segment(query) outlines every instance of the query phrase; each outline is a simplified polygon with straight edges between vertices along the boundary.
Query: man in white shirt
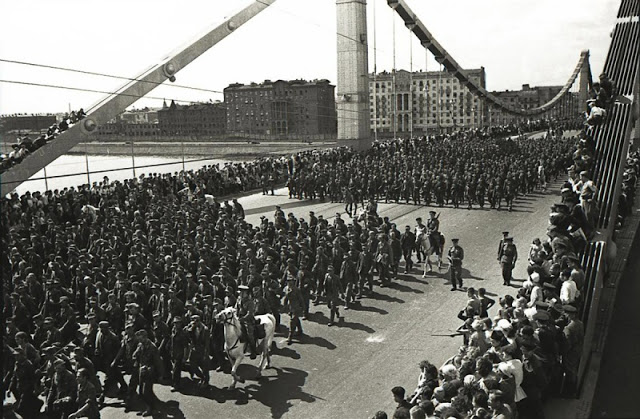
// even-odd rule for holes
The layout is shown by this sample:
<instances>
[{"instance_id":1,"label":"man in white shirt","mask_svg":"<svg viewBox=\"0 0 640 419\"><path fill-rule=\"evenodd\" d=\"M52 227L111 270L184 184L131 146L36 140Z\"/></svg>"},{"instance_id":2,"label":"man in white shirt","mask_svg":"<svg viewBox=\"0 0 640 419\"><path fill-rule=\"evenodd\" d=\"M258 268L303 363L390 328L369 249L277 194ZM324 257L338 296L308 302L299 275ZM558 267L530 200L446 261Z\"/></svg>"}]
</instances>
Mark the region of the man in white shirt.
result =
<instances>
[{"instance_id":1,"label":"man in white shirt","mask_svg":"<svg viewBox=\"0 0 640 419\"><path fill-rule=\"evenodd\" d=\"M560 292L560 299L563 305L574 303L577 297L578 292L577 287L575 283L571 278L571 271L564 271L561 275L562 284Z\"/></svg>"}]
</instances>

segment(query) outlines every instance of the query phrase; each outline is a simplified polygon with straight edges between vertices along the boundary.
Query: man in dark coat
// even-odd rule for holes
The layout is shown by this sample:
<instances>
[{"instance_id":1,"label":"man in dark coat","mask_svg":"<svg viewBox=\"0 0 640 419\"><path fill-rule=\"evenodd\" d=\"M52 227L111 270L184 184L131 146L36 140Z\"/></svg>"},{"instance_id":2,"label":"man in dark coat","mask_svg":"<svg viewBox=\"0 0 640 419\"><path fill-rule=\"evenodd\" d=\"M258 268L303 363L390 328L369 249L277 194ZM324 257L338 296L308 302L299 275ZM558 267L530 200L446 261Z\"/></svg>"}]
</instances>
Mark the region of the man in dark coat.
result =
<instances>
[{"instance_id":1,"label":"man in dark coat","mask_svg":"<svg viewBox=\"0 0 640 419\"><path fill-rule=\"evenodd\" d=\"M342 294L342 288L339 277L334 272L333 265L329 265L325 277L324 283L328 306L330 309L330 318L328 326L332 326L336 315L340 320L344 319L340 315L338 307L340 299L340 295Z\"/></svg>"},{"instance_id":2,"label":"man in dark coat","mask_svg":"<svg viewBox=\"0 0 640 419\"><path fill-rule=\"evenodd\" d=\"M186 330L189 337L189 346L190 348L189 359L191 374L197 375L201 380L200 385L207 387L209 382L209 364L208 366L210 343L210 330L203 324L200 315L191 315L191 323L187 326Z\"/></svg>"},{"instance_id":3,"label":"man in dark coat","mask_svg":"<svg viewBox=\"0 0 640 419\"><path fill-rule=\"evenodd\" d=\"M290 317L289 336L288 334L287 344L291 346L293 335L302 336L303 334L300 318L304 314L305 306L303 296L301 291L296 284L295 278L289 276L284 291L284 306Z\"/></svg>"},{"instance_id":4,"label":"man in dark coat","mask_svg":"<svg viewBox=\"0 0 640 419\"><path fill-rule=\"evenodd\" d=\"M464 258L464 251L461 246L458 245L459 239L455 238L451 240L453 244L448 252L448 256L450 267L450 280L452 284L451 290L453 291L457 290L458 287L462 288L463 285L462 280L462 262Z\"/></svg>"},{"instance_id":5,"label":"man in dark coat","mask_svg":"<svg viewBox=\"0 0 640 419\"><path fill-rule=\"evenodd\" d=\"M405 262L405 273L409 273L411 270L413 265L412 256L412 252L415 245L416 239L415 234L411 231L411 227L407 225L405 228L405 231L402 235L400 240L401 244L402 252Z\"/></svg>"},{"instance_id":6,"label":"man in dark coat","mask_svg":"<svg viewBox=\"0 0 640 419\"><path fill-rule=\"evenodd\" d=\"M26 418L35 417L39 411L42 403L37 397L35 393L36 378L34 366L26 357L26 352L19 348L17 351L13 351L15 358L14 368L9 389L13 394L16 400L15 408L16 412Z\"/></svg>"},{"instance_id":7,"label":"man in dark coat","mask_svg":"<svg viewBox=\"0 0 640 419\"><path fill-rule=\"evenodd\" d=\"M174 317L172 321L173 325L169 343L169 348L171 356L172 365L171 382L173 390L178 390L180 385L181 372L183 367L185 354L189 344L189 336L185 330L184 330L182 317Z\"/></svg>"}]
</instances>

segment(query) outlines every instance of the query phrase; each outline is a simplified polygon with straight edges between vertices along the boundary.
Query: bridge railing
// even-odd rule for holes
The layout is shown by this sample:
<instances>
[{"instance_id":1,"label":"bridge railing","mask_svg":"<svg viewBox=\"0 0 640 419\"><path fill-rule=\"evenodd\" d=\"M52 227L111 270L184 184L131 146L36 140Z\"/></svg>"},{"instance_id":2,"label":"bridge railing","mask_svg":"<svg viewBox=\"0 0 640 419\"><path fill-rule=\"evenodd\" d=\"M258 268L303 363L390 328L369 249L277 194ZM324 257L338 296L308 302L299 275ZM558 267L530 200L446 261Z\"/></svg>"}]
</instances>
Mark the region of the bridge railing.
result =
<instances>
[{"instance_id":1,"label":"bridge railing","mask_svg":"<svg viewBox=\"0 0 640 419\"><path fill-rule=\"evenodd\" d=\"M580 389L582 385L585 372L589 363L592 350L591 343L595 332L596 320L598 314L600 293L604 279L604 275L606 268L606 253L607 247L605 242L600 241L590 243L582 256L582 264L585 268L585 282L582 288L584 304L581 320L585 326L584 343L578 371L578 388Z\"/></svg>"},{"instance_id":2,"label":"bridge railing","mask_svg":"<svg viewBox=\"0 0 640 419\"><path fill-rule=\"evenodd\" d=\"M594 128L593 135L596 150L591 179L600 188L596 198L598 210L595 221L595 226L600 232L599 239L588 244L582 257L582 265L585 269L584 302L581 318L585 326L585 334L583 350L578 373L579 387L581 389L594 347L593 339L600 313L600 296L607 276L608 246L616 226L618 213L618 202L620 197L625 160L628 154L632 127L638 116L638 79L640 72L640 23L638 19L640 14L640 0L622 0L617 17L617 21L612 34L612 39L603 70L615 84L615 100L604 123Z\"/></svg>"}]
</instances>

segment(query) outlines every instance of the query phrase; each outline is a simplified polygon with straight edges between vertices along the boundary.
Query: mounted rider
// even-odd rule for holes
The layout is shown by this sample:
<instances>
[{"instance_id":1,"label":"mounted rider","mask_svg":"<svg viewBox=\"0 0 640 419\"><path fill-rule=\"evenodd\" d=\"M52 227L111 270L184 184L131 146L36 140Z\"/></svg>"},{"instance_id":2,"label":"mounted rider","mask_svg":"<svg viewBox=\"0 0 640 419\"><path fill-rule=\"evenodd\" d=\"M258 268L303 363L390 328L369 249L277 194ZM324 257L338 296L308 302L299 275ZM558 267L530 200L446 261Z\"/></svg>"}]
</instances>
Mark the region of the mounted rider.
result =
<instances>
[{"instance_id":1,"label":"mounted rider","mask_svg":"<svg viewBox=\"0 0 640 419\"><path fill-rule=\"evenodd\" d=\"M241 294L239 299L237 300L235 308L242 327L242 334L247 338L247 345L250 351L250 358L255 359L257 355L256 352L256 345L254 333L255 327L255 306L249 292L249 287L245 285L239 285L238 288Z\"/></svg>"},{"instance_id":2,"label":"mounted rider","mask_svg":"<svg viewBox=\"0 0 640 419\"><path fill-rule=\"evenodd\" d=\"M429 211L429 218L426 224L427 229L427 233L435 247L437 255L441 255L441 246L442 242L441 239L441 235L439 231L439 217L437 216L435 211Z\"/></svg>"}]
</instances>

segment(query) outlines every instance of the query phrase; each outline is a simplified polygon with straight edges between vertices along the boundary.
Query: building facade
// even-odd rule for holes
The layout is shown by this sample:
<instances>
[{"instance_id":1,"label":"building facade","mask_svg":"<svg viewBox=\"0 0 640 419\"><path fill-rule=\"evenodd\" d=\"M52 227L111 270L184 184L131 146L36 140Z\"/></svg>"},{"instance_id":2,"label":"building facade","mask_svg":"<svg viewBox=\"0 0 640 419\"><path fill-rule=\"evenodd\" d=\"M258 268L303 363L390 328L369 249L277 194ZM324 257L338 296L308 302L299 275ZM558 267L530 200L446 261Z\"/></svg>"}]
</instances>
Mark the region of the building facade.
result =
<instances>
[{"instance_id":1,"label":"building facade","mask_svg":"<svg viewBox=\"0 0 640 419\"><path fill-rule=\"evenodd\" d=\"M449 72L410 72L403 70L369 75L369 96L372 133L385 137L410 134L419 135L449 132L462 128L472 128L486 125L486 112L485 105ZM470 78L485 89L486 81L485 70L482 66L480 69L465 70Z\"/></svg>"},{"instance_id":2,"label":"building facade","mask_svg":"<svg viewBox=\"0 0 640 419\"><path fill-rule=\"evenodd\" d=\"M528 84L523 84L521 90L507 91L495 91L491 93L506 103L519 109L531 109L541 106L550 101L561 91L562 86L544 86L532 87ZM559 120L564 119L573 119L579 116L584 110L580 103L579 97L579 93L570 91L554 108L536 117L531 117L531 119L538 119L542 118ZM488 112L489 120L492 125L501 125L516 124L529 118L510 114L491 106Z\"/></svg>"},{"instance_id":3,"label":"building facade","mask_svg":"<svg viewBox=\"0 0 640 419\"><path fill-rule=\"evenodd\" d=\"M214 103L200 103L189 105L179 105L172 101L169 105L163 104L163 108L158 111L158 124L160 135L190 136L221 136L226 134L226 108L225 104L220 102Z\"/></svg>"},{"instance_id":4,"label":"building facade","mask_svg":"<svg viewBox=\"0 0 640 419\"><path fill-rule=\"evenodd\" d=\"M52 125L58 122L56 115L50 114L43 114L21 115L17 114L15 115L6 115L0 116L0 132L19 131L31 132L32 131L37 132L48 129Z\"/></svg>"},{"instance_id":5,"label":"building facade","mask_svg":"<svg viewBox=\"0 0 640 419\"><path fill-rule=\"evenodd\" d=\"M336 133L335 86L331 85L327 79L310 81L300 80L285 81L280 80L273 82L269 80L259 84L253 83L248 85L232 84L224 89L224 100L227 107L227 130L229 134L249 135L253 134L268 135L331 135Z\"/></svg>"}]
</instances>

